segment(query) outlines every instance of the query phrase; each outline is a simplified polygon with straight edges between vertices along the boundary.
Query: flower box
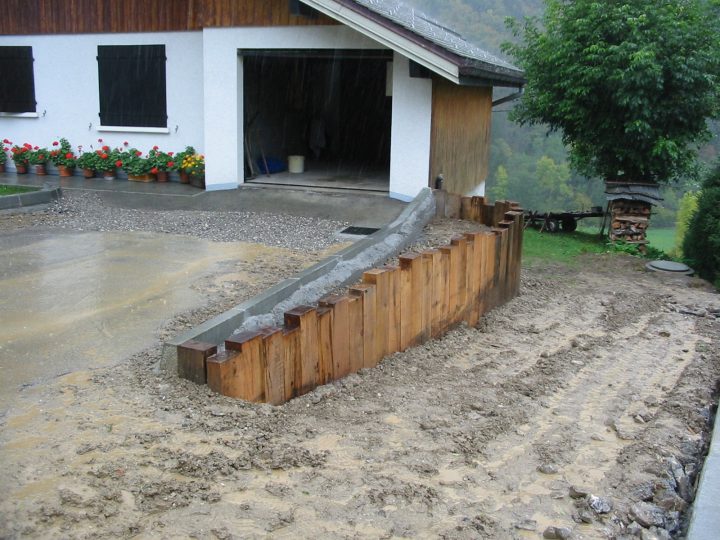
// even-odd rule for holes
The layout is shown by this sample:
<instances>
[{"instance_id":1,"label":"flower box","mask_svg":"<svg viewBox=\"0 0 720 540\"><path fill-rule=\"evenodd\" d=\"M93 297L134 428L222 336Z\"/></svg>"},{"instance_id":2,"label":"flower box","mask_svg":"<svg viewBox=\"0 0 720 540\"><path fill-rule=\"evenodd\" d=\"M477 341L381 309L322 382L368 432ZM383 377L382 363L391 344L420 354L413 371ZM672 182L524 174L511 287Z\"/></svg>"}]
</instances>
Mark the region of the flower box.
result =
<instances>
[{"instance_id":1,"label":"flower box","mask_svg":"<svg viewBox=\"0 0 720 540\"><path fill-rule=\"evenodd\" d=\"M128 180L138 182L153 182L155 177L151 174L138 175L134 175L128 174Z\"/></svg>"}]
</instances>

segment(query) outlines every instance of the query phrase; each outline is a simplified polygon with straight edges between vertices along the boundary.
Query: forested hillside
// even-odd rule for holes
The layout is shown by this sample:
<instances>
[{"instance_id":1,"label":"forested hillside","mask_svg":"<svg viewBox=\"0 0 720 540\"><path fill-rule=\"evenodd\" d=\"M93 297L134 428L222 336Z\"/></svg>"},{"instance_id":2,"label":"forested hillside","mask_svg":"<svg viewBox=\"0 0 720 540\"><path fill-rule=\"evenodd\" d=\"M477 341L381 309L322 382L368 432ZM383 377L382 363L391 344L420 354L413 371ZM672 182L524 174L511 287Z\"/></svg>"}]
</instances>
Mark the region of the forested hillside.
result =
<instances>
[{"instance_id":1,"label":"forested hillside","mask_svg":"<svg viewBox=\"0 0 720 540\"><path fill-rule=\"evenodd\" d=\"M495 108L493 116L493 136L490 173L487 191L493 199L508 198L520 201L526 208L540 211L581 209L596 205L604 205L603 184L599 179L587 179L571 170L563 143L558 134L549 134L541 127L520 127L507 119L512 104L505 104ZM409 4L417 8L491 52L507 59L501 52L501 43L513 38L504 24L507 17L519 18L541 15L543 8L543 0L404 0ZM657 210L654 224L673 225L681 193L693 188L693 179L684 179L664 189L665 208ZM701 161L706 164L715 162L720 154L720 129L716 123L713 130L715 135L713 142L700 150Z\"/></svg>"}]
</instances>

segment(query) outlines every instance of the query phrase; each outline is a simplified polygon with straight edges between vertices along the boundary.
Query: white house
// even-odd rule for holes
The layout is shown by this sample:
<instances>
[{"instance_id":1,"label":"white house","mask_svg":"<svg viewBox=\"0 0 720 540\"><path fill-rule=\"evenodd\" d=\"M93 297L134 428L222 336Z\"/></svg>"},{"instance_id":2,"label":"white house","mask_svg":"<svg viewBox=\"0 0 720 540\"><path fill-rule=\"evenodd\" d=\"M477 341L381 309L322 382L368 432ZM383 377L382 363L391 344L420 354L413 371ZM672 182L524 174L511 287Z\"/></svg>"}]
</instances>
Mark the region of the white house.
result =
<instances>
[{"instance_id":1,"label":"white house","mask_svg":"<svg viewBox=\"0 0 720 540\"><path fill-rule=\"evenodd\" d=\"M442 173L448 190L482 195L487 172L493 87L523 87L523 72L491 55L398 0L35 0L5 0L0 8L0 138L46 146L63 136L76 146L119 145L126 141L143 150L158 144L164 150L182 150L189 144L205 155L207 190L234 189L266 163L271 170L292 155L305 156L305 170L343 179L345 187L368 177L394 198L409 200ZM293 181L286 172L278 181Z\"/></svg>"}]
</instances>

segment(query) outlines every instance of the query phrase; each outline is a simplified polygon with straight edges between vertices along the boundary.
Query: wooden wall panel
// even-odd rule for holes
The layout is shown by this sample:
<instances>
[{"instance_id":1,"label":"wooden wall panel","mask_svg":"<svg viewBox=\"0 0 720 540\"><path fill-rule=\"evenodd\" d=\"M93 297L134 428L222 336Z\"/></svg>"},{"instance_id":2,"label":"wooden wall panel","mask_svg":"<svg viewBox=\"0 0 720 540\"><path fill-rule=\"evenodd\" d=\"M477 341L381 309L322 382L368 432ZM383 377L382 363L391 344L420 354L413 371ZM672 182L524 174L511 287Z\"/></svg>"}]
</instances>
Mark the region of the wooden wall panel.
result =
<instances>
[{"instance_id":1,"label":"wooden wall panel","mask_svg":"<svg viewBox=\"0 0 720 540\"><path fill-rule=\"evenodd\" d=\"M464 195L473 194L474 189L486 180L488 173L492 104L492 89L483 87L469 87L459 86L443 79L435 78L433 82L430 173L430 183L440 174L444 175L444 189L448 192Z\"/></svg>"},{"instance_id":2,"label":"wooden wall panel","mask_svg":"<svg viewBox=\"0 0 720 540\"><path fill-rule=\"evenodd\" d=\"M204 27L325 25L339 24L332 19L322 15L315 18L291 15L288 0L1 0L0 5L0 35L22 34L103 33L130 32L152 32L198 30Z\"/></svg>"}]
</instances>

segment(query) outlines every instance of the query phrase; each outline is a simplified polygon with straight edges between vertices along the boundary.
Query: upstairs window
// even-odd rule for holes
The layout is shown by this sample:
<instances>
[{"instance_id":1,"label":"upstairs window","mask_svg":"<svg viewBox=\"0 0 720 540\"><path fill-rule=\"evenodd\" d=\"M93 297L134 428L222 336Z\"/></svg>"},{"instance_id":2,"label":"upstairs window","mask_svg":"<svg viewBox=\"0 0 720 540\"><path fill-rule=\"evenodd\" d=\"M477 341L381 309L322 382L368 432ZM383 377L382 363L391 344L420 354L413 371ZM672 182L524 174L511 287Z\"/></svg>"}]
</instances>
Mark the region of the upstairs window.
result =
<instances>
[{"instance_id":1,"label":"upstairs window","mask_svg":"<svg viewBox=\"0 0 720 540\"><path fill-rule=\"evenodd\" d=\"M17 113L36 112L32 46L0 46L0 112L7 113Z\"/></svg>"},{"instance_id":2,"label":"upstairs window","mask_svg":"<svg viewBox=\"0 0 720 540\"><path fill-rule=\"evenodd\" d=\"M135 46L98 46L98 61L100 112L100 125L105 126L154 127L167 128L166 91L166 58L164 45L137 45Z\"/></svg>"}]
</instances>

